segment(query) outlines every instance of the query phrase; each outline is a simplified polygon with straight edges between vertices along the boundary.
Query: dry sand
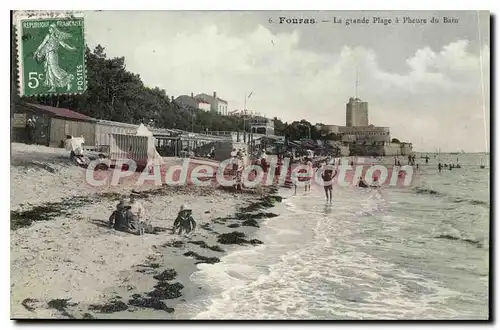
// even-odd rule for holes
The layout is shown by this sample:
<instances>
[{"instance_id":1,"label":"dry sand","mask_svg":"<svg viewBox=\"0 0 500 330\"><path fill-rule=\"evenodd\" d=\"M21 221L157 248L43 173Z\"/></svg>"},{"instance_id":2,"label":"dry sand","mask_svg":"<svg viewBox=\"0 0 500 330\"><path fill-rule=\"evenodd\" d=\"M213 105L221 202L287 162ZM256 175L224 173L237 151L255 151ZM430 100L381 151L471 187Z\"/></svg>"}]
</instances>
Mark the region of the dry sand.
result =
<instances>
[{"instance_id":1,"label":"dry sand","mask_svg":"<svg viewBox=\"0 0 500 330\"><path fill-rule=\"evenodd\" d=\"M68 314L49 307L48 302L53 299L69 299L80 307L71 309L73 316L79 318L83 312L88 310L88 304L102 304L115 295L122 297L128 293L151 290L155 282L147 273L134 271L138 265L160 259L163 267L167 263L178 271L178 277L185 286L192 271L196 269L192 258L187 258L172 250L158 250L163 243L180 238L168 231L153 235L136 236L112 230L104 226L118 201L118 197L108 192L127 195L133 190L159 189L153 186L135 187L132 180L115 187L108 186L97 189L85 184L83 170L70 164L66 150L36 146L29 146L21 144L12 144L11 187L11 211L25 211L50 202L56 203L72 196L87 196L90 201L82 205L70 200L66 201L65 209L70 214L56 214L46 221L35 221L31 225L11 231L11 318L66 318ZM153 225L170 229L180 205L186 202L193 206L193 215L198 223L197 231L180 240L207 240L210 245L214 243L213 234L198 227L218 217L224 217L234 213L237 206L244 205L249 196L229 193L209 187L166 187L141 200ZM125 312L93 317L162 318L170 317L163 311L146 311L132 308ZM204 250L195 246L189 250ZM186 288L187 296L192 288ZM26 299L33 299L29 304ZM28 307L22 305L23 300ZM35 214L32 220L37 220Z\"/></svg>"}]
</instances>

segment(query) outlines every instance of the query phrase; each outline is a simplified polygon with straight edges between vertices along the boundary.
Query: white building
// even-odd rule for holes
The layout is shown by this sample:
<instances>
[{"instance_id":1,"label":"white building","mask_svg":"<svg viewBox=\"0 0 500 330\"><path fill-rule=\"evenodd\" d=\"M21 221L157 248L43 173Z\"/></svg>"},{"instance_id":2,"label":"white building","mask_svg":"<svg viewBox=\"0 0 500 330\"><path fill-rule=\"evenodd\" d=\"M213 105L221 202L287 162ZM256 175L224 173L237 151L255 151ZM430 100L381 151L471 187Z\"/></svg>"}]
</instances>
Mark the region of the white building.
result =
<instances>
[{"instance_id":1,"label":"white building","mask_svg":"<svg viewBox=\"0 0 500 330\"><path fill-rule=\"evenodd\" d=\"M196 100L202 100L205 102L210 104L210 110L219 114L223 115L227 115L228 113L228 105L227 101L217 97L217 93L215 92L214 91L212 96L205 93L202 93L195 96Z\"/></svg>"},{"instance_id":2,"label":"white building","mask_svg":"<svg viewBox=\"0 0 500 330\"><path fill-rule=\"evenodd\" d=\"M248 120L250 131L253 133L269 135L274 135L274 121L271 119L266 118L261 116L257 116Z\"/></svg>"},{"instance_id":3,"label":"white building","mask_svg":"<svg viewBox=\"0 0 500 330\"><path fill-rule=\"evenodd\" d=\"M174 100L179 104L206 111L210 111L211 107L210 103L207 102L202 99L199 99L193 96L192 92L191 95L192 96L184 95L179 96Z\"/></svg>"}]
</instances>

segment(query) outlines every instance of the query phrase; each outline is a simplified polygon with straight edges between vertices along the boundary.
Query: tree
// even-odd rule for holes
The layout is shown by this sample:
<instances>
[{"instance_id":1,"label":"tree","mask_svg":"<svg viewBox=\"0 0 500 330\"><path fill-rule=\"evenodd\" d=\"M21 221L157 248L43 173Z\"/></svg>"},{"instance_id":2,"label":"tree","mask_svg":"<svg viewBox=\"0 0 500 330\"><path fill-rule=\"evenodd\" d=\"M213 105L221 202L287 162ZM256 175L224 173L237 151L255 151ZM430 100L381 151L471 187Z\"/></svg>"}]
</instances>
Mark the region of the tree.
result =
<instances>
[{"instance_id":1,"label":"tree","mask_svg":"<svg viewBox=\"0 0 500 330\"><path fill-rule=\"evenodd\" d=\"M157 128L175 128L190 131L194 128L194 132L215 131L233 131L242 130L244 126L242 118L235 116L225 116L212 112L208 112L173 102L164 90L157 87L153 88L146 87L139 76L127 70L124 57L108 58L102 45L98 45L92 50L87 47L85 52L87 71L87 91L79 95L54 95L35 97L22 97L14 96L15 89L13 89L13 100L67 108L97 119L110 120L136 124L142 123L147 124L151 123ZM304 120L288 123L274 117L275 135L285 135L288 140L298 140L307 138L318 139L340 141L340 136L328 134L324 134L308 121ZM12 47L13 52L12 61L12 87L17 88L17 71L15 47ZM15 32L12 41L15 46Z\"/></svg>"}]
</instances>

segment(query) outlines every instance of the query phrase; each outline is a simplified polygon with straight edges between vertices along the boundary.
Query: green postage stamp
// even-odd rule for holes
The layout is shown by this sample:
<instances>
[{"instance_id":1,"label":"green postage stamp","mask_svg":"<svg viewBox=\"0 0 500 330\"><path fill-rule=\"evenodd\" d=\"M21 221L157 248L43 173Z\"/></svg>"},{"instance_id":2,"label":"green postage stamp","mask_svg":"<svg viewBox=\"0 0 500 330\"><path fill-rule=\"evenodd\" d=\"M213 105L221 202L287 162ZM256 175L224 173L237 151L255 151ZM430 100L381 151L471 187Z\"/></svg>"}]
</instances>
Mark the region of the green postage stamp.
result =
<instances>
[{"instance_id":1,"label":"green postage stamp","mask_svg":"<svg viewBox=\"0 0 500 330\"><path fill-rule=\"evenodd\" d=\"M82 13L52 12L35 11L25 12L20 11L14 14L17 37L17 43L18 91L21 96L29 96L63 94L78 94L84 92L87 87L87 75L85 63L84 17Z\"/></svg>"}]
</instances>

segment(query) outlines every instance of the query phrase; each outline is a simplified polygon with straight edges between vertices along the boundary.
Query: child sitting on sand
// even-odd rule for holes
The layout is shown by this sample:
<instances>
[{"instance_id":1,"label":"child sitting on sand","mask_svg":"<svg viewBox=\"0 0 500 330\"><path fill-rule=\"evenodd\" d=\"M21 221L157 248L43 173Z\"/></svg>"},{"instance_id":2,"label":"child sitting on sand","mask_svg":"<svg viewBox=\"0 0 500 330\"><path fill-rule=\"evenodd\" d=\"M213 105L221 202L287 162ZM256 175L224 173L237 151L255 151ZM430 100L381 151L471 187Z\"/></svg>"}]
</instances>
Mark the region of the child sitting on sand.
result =
<instances>
[{"instance_id":1,"label":"child sitting on sand","mask_svg":"<svg viewBox=\"0 0 500 330\"><path fill-rule=\"evenodd\" d=\"M176 229L179 228L179 230L178 234L181 235L183 230L183 228L186 233L188 233L192 231L196 228L196 223L192 216L192 211L190 207L186 204L185 204L180 207L180 210L177 217L174 222L172 232L173 233L175 234Z\"/></svg>"},{"instance_id":2,"label":"child sitting on sand","mask_svg":"<svg viewBox=\"0 0 500 330\"><path fill-rule=\"evenodd\" d=\"M146 220L146 215L145 210L141 202L136 199L139 197L139 193L133 191L130 196L130 198L131 212L137 217L139 232L140 235L143 235L146 229L146 227L149 227L149 223Z\"/></svg>"},{"instance_id":3,"label":"child sitting on sand","mask_svg":"<svg viewBox=\"0 0 500 330\"><path fill-rule=\"evenodd\" d=\"M117 205L115 210L112 214L109 219L109 227L114 229L120 231L135 233L137 227L136 222L137 224L137 219L134 214L130 211L131 205L127 201L121 200Z\"/></svg>"},{"instance_id":4,"label":"child sitting on sand","mask_svg":"<svg viewBox=\"0 0 500 330\"><path fill-rule=\"evenodd\" d=\"M141 226L139 222L139 218L131 211L131 204L127 201L122 200L116 207L116 210L112 214L109 219L109 227L114 229L118 231L121 231L137 235L141 235L145 233L153 233L153 228L151 225Z\"/></svg>"}]
</instances>

